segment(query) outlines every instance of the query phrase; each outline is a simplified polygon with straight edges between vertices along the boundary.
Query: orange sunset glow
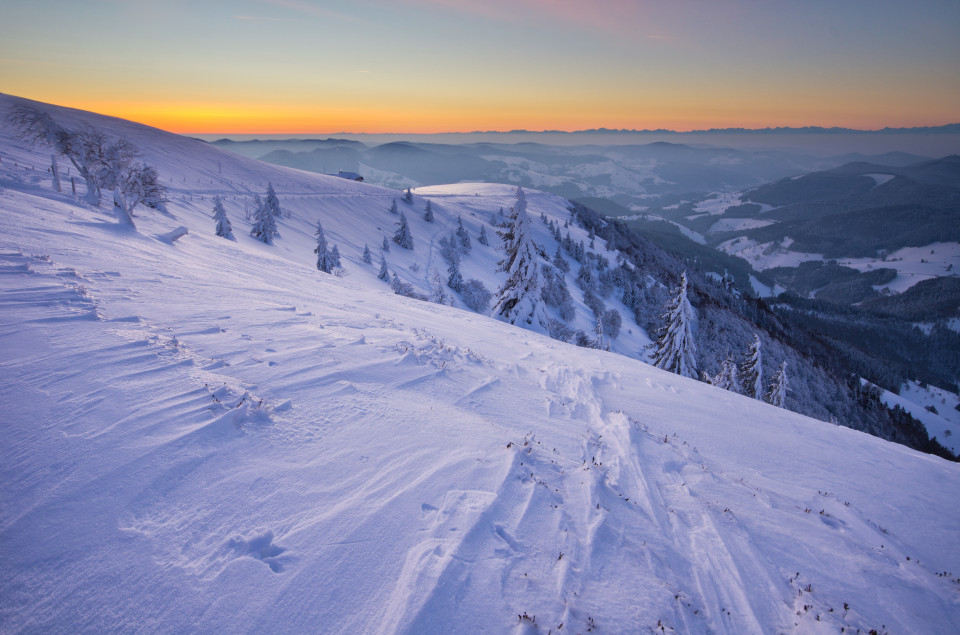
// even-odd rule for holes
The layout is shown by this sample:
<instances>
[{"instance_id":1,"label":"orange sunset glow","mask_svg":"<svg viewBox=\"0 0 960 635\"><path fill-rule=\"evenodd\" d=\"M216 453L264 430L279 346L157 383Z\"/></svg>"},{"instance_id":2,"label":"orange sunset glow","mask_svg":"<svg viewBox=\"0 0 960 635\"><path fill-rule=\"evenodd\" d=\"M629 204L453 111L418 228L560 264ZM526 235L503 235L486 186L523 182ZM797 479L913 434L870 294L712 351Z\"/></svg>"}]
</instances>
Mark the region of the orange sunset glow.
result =
<instances>
[{"instance_id":1,"label":"orange sunset glow","mask_svg":"<svg viewBox=\"0 0 960 635\"><path fill-rule=\"evenodd\" d=\"M365 0L347 5L293 0L247 0L235 3L176 4L177 11L164 11L152 2L92 3L80 13L68 2L6 6L0 43L0 83L4 92L131 119L180 133L439 132L608 128L685 130L728 127L833 126L867 129L945 124L960 119L960 16L955 5L896 5L883 12L864 2L799 4L697 3L524 1L408 0ZM110 31L110 39L89 39L83 34L101 27Z\"/></svg>"}]
</instances>

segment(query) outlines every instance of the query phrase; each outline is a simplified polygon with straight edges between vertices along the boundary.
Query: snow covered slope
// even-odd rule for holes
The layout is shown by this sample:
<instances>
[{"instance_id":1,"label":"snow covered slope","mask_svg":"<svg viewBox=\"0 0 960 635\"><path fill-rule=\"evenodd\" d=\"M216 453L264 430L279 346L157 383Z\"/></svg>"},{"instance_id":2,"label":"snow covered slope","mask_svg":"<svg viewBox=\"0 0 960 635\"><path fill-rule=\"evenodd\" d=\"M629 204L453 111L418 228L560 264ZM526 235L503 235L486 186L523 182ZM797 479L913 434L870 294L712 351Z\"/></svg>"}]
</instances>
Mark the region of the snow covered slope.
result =
<instances>
[{"instance_id":1,"label":"snow covered slope","mask_svg":"<svg viewBox=\"0 0 960 635\"><path fill-rule=\"evenodd\" d=\"M0 631L433 632L691 632L837 632L841 627L909 632L950 632L960 620L960 512L951 498L960 486L958 465L667 373L625 356L573 347L460 309L395 296L358 257L364 243L380 244L365 228L379 216L383 233L393 234L389 190L259 164L156 130L75 114L132 138L171 186L171 216L140 210L135 233L119 228L109 214L50 191L46 154L0 133L0 416L4 441L0 446ZM272 180L292 217L279 221L282 237L269 247L247 237L241 198L227 199L237 243L213 236L211 193L261 192ZM463 185L425 190L438 209L461 213L471 233L510 195L506 187ZM434 232L408 209L416 244L412 253L393 245L386 258L399 274L424 289ZM311 228L318 218L344 256L346 277L327 276L314 268ZM530 217L563 211L558 199L530 192ZM492 259L475 240L464 277L479 276ZM191 232L172 244L157 238L180 224ZM437 214L437 229L452 230L450 214Z\"/></svg>"}]
</instances>

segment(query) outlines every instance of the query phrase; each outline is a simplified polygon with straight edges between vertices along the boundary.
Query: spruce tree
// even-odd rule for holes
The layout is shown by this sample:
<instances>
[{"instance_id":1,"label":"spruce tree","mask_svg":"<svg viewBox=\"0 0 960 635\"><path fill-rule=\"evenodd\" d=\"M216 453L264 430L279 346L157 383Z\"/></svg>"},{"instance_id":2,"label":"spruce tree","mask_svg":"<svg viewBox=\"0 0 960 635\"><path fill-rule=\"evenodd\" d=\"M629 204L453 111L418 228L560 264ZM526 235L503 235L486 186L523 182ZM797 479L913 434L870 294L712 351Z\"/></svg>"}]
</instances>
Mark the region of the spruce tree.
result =
<instances>
[{"instance_id":1,"label":"spruce tree","mask_svg":"<svg viewBox=\"0 0 960 635\"><path fill-rule=\"evenodd\" d=\"M570 265L562 255L560 245L558 244L552 263L557 269L565 273L570 271Z\"/></svg>"},{"instance_id":2,"label":"spruce tree","mask_svg":"<svg viewBox=\"0 0 960 635\"><path fill-rule=\"evenodd\" d=\"M268 183L268 188L264 204L269 210L272 215L277 217L281 216L282 213L279 200L271 183Z\"/></svg>"},{"instance_id":3,"label":"spruce tree","mask_svg":"<svg viewBox=\"0 0 960 635\"><path fill-rule=\"evenodd\" d=\"M260 204L255 211L254 223L251 229L250 235L267 244L272 244L273 239L277 232L277 229L274 217L268 205L264 204Z\"/></svg>"},{"instance_id":4,"label":"spruce tree","mask_svg":"<svg viewBox=\"0 0 960 635\"><path fill-rule=\"evenodd\" d=\"M459 269L459 253L455 250L453 250L448 269L448 278L447 285L455 291L460 292L463 287L463 279Z\"/></svg>"},{"instance_id":5,"label":"spruce tree","mask_svg":"<svg viewBox=\"0 0 960 635\"><path fill-rule=\"evenodd\" d=\"M328 248L323 228L320 222L318 221L316 233L317 241L314 251L317 255L316 265L318 270L326 273L330 273L334 267L332 256Z\"/></svg>"},{"instance_id":6,"label":"spruce tree","mask_svg":"<svg viewBox=\"0 0 960 635\"><path fill-rule=\"evenodd\" d=\"M530 223L526 209L527 203L522 187L516 189L516 203L512 209L506 229L498 233L504 241L504 258L499 262L498 271L506 272L507 278L499 288L493 314L499 318L513 324L525 323L545 330L548 320L542 298L543 279L539 267L538 249L532 239Z\"/></svg>"},{"instance_id":7,"label":"spruce tree","mask_svg":"<svg viewBox=\"0 0 960 635\"><path fill-rule=\"evenodd\" d=\"M449 299L444 289L440 274L435 269L431 273L431 293L429 298L431 302L439 304L449 304Z\"/></svg>"},{"instance_id":8,"label":"spruce tree","mask_svg":"<svg viewBox=\"0 0 960 635\"><path fill-rule=\"evenodd\" d=\"M489 240L487 235L485 231L485 225L481 225L481 229L480 234L478 238L478 242L483 245L489 246Z\"/></svg>"},{"instance_id":9,"label":"spruce tree","mask_svg":"<svg viewBox=\"0 0 960 635\"><path fill-rule=\"evenodd\" d=\"M781 408L785 408L785 404L786 394L789 387L788 377L786 371L787 363L785 359L781 364L768 393L766 399L768 403Z\"/></svg>"},{"instance_id":10,"label":"spruce tree","mask_svg":"<svg viewBox=\"0 0 960 635\"><path fill-rule=\"evenodd\" d=\"M383 255L381 255L380 268L378 275L378 278L384 281L389 281L390 277L385 258Z\"/></svg>"},{"instance_id":11,"label":"spruce tree","mask_svg":"<svg viewBox=\"0 0 960 635\"><path fill-rule=\"evenodd\" d=\"M739 379L738 367L732 358L727 357L722 363L720 372L709 382L716 386L732 392L740 392L741 389Z\"/></svg>"},{"instance_id":12,"label":"spruce tree","mask_svg":"<svg viewBox=\"0 0 960 635\"><path fill-rule=\"evenodd\" d=\"M471 248L471 241L468 233L464 227L462 221L462 217L458 215L458 227L456 231L456 234L465 252L469 252Z\"/></svg>"},{"instance_id":13,"label":"spruce tree","mask_svg":"<svg viewBox=\"0 0 960 635\"><path fill-rule=\"evenodd\" d=\"M696 315L687 297L687 277L684 271L675 294L665 307L666 311L661 317L667 321L661 330L655 344L654 365L665 370L688 377L697 378L696 359L696 348L691 328Z\"/></svg>"},{"instance_id":14,"label":"spruce tree","mask_svg":"<svg viewBox=\"0 0 960 635\"><path fill-rule=\"evenodd\" d=\"M389 243L386 237L387 236L384 236L382 242L382 248L381 246L382 251L388 252L390 249Z\"/></svg>"},{"instance_id":15,"label":"spruce tree","mask_svg":"<svg viewBox=\"0 0 960 635\"><path fill-rule=\"evenodd\" d=\"M434 216L431 201L428 199L426 203L424 215L424 220L431 223L434 222Z\"/></svg>"},{"instance_id":16,"label":"spruce tree","mask_svg":"<svg viewBox=\"0 0 960 635\"><path fill-rule=\"evenodd\" d=\"M372 254L367 244L365 244L363 253L362 254L362 261L367 264L372 264Z\"/></svg>"},{"instance_id":17,"label":"spruce tree","mask_svg":"<svg viewBox=\"0 0 960 635\"><path fill-rule=\"evenodd\" d=\"M413 200L411 189L408 187L404 194L404 201L408 204L412 204Z\"/></svg>"},{"instance_id":18,"label":"spruce tree","mask_svg":"<svg viewBox=\"0 0 960 635\"><path fill-rule=\"evenodd\" d=\"M405 249L413 249L413 239L405 216L401 211L400 216L399 226L392 240Z\"/></svg>"},{"instance_id":19,"label":"spruce tree","mask_svg":"<svg viewBox=\"0 0 960 635\"><path fill-rule=\"evenodd\" d=\"M763 400L762 361L761 342L759 335L755 334L755 340L751 345L746 358L740 369L741 384L745 394L759 400Z\"/></svg>"},{"instance_id":20,"label":"spruce tree","mask_svg":"<svg viewBox=\"0 0 960 635\"><path fill-rule=\"evenodd\" d=\"M337 268L341 267L341 264L339 250L337 245L333 245L330 253L330 257L331 263L333 268Z\"/></svg>"},{"instance_id":21,"label":"spruce tree","mask_svg":"<svg viewBox=\"0 0 960 635\"><path fill-rule=\"evenodd\" d=\"M605 339L604 330L604 325L602 316L598 315L596 317L596 322L594 332L597 336L594 342L593 347L599 350L609 350L609 345Z\"/></svg>"},{"instance_id":22,"label":"spruce tree","mask_svg":"<svg viewBox=\"0 0 960 635\"><path fill-rule=\"evenodd\" d=\"M392 201L391 207L389 208L389 212L393 214L398 214L399 212L397 205L396 199L395 197Z\"/></svg>"},{"instance_id":23,"label":"spruce tree","mask_svg":"<svg viewBox=\"0 0 960 635\"><path fill-rule=\"evenodd\" d=\"M214 199L214 210L213 217L216 222L216 235L222 237L235 241L232 231L232 226L227 216L223 205L221 196L217 195Z\"/></svg>"}]
</instances>

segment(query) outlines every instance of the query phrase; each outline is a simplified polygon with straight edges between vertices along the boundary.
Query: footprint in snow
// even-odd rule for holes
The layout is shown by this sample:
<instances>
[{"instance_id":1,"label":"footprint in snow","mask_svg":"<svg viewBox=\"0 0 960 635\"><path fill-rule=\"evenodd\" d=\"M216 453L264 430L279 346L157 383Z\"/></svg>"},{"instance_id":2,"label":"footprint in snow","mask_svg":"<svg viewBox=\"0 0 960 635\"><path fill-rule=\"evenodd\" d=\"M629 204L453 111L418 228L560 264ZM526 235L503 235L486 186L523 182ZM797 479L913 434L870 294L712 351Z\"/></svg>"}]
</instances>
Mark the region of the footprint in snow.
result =
<instances>
[{"instance_id":1,"label":"footprint in snow","mask_svg":"<svg viewBox=\"0 0 960 635\"><path fill-rule=\"evenodd\" d=\"M227 547L235 552L240 556L247 556L261 561L268 565L274 573L281 573L284 567L279 557L287 550L274 543L274 534L270 529L249 539L239 536L230 539L227 543Z\"/></svg>"}]
</instances>

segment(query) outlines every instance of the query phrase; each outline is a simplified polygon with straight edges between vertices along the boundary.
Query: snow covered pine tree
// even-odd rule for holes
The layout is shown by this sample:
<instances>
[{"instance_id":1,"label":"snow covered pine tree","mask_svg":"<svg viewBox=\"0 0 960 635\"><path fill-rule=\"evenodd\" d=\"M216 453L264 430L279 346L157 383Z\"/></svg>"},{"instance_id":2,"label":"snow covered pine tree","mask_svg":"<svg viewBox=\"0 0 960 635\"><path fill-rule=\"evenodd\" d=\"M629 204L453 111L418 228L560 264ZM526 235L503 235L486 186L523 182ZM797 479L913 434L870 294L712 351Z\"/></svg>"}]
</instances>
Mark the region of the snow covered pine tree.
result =
<instances>
[{"instance_id":1,"label":"snow covered pine tree","mask_svg":"<svg viewBox=\"0 0 960 635\"><path fill-rule=\"evenodd\" d=\"M741 366L740 374L742 378L741 382L744 394L759 400L763 400L762 361L761 342L759 335L755 334L755 340L751 345L746 359Z\"/></svg>"},{"instance_id":2,"label":"snow covered pine tree","mask_svg":"<svg viewBox=\"0 0 960 635\"><path fill-rule=\"evenodd\" d=\"M273 238L277 232L277 228L273 214L270 209L266 204L260 204L255 211L254 219L254 223L251 229L250 234L265 244L272 245Z\"/></svg>"},{"instance_id":3,"label":"snow covered pine tree","mask_svg":"<svg viewBox=\"0 0 960 635\"><path fill-rule=\"evenodd\" d=\"M696 348L691 328L695 315L687 296L687 272L683 272L679 286L674 296L665 307L667 312L661 317L666 319L666 325L662 328L655 344L654 365L665 370L687 377L697 378L696 359Z\"/></svg>"},{"instance_id":4,"label":"snow covered pine tree","mask_svg":"<svg viewBox=\"0 0 960 635\"><path fill-rule=\"evenodd\" d=\"M729 391L739 393L741 389L739 378L738 367L732 358L728 356L722 363L721 370L717 375L710 379L709 383Z\"/></svg>"},{"instance_id":5,"label":"snow covered pine tree","mask_svg":"<svg viewBox=\"0 0 960 635\"><path fill-rule=\"evenodd\" d=\"M216 235L231 240L235 240L232 231L232 226L227 216L222 201L221 195L216 195L214 199L214 210L213 217L216 222Z\"/></svg>"},{"instance_id":6,"label":"snow covered pine tree","mask_svg":"<svg viewBox=\"0 0 960 635\"><path fill-rule=\"evenodd\" d=\"M335 265L334 259L333 255L328 248L322 224L318 221L316 230L317 242L314 251L317 255L316 268L325 273L331 273Z\"/></svg>"},{"instance_id":7,"label":"snow covered pine tree","mask_svg":"<svg viewBox=\"0 0 960 635\"><path fill-rule=\"evenodd\" d=\"M527 202L522 188L518 186L516 192L517 201L510 213L506 229L498 233L504 241L505 257L499 262L498 271L507 272L507 277L498 291L498 296L493 312L495 316L512 324L520 322L537 326L545 333L548 319L541 296L543 283L539 265L538 249L532 239L529 218L526 210Z\"/></svg>"},{"instance_id":8,"label":"snow covered pine tree","mask_svg":"<svg viewBox=\"0 0 960 635\"><path fill-rule=\"evenodd\" d=\"M405 249L413 249L413 241L407 220L404 214L401 211L400 216L399 226L392 240Z\"/></svg>"},{"instance_id":9,"label":"snow covered pine tree","mask_svg":"<svg viewBox=\"0 0 960 635\"><path fill-rule=\"evenodd\" d=\"M268 188L264 204L273 216L280 217L282 213L279 200L271 183L268 183Z\"/></svg>"},{"instance_id":10,"label":"snow covered pine tree","mask_svg":"<svg viewBox=\"0 0 960 635\"><path fill-rule=\"evenodd\" d=\"M787 363L785 359L781 364L768 393L766 399L768 403L781 408L785 408L786 393L789 388L789 383L786 371Z\"/></svg>"}]
</instances>

